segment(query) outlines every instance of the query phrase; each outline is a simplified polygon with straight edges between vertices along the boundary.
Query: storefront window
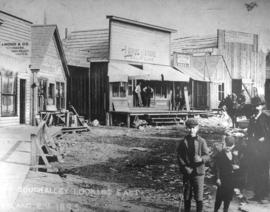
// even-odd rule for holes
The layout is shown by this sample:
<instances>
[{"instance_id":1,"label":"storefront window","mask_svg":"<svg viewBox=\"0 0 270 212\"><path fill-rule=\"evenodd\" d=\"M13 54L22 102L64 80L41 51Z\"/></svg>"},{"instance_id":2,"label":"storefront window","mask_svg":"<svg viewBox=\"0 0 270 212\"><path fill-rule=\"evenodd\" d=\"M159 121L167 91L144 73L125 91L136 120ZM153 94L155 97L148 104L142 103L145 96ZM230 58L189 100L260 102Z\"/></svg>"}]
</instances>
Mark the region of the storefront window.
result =
<instances>
[{"instance_id":1,"label":"storefront window","mask_svg":"<svg viewBox=\"0 0 270 212\"><path fill-rule=\"evenodd\" d=\"M58 110L66 108L65 107L65 84L61 82L56 82L56 106Z\"/></svg>"},{"instance_id":2,"label":"storefront window","mask_svg":"<svg viewBox=\"0 0 270 212\"><path fill-rule=\"evenodd\" d=\"M155 93L156 97L165 98L167 98L167 87L164 85L160 85L162 86L156 86L155 89Z\"/></svg>"},{"instance_id":3,"label":"storefront window","mask_svg":"<svg viewBox=\"0 0 270 212\"><path fill-rule=\"evenodd\" d=\"M218 86L218 99L220 102L223 98L224 100L224 83L223 83L219 85Z\"/></svg>"},{"instance_id":4,"label":"storefront window","mask_svg":"<svg viewBox=\"0 0 270 212\"><path fill-rule=\"evenodd\" d=\"M39 84L38 87L38 110L41 111L46 110L46 106L47 102L46 104L47 94L47 79L40 79L42 78L38 79Z\"/></svg>"},{"instance_id":5,"label":"storefront window","mask_svg":"<svg viewBox=\"0 0 270 212\"><path fill-rule=\"evenodd\" d=\"M55 84L51 83L49 85L48 100L48 105L55 105Z\"/></svg>"},{"instance_id":6,"label":"storefront window","mask_svg":"<svg viewBox=\"0 0 270 212\"><path fill-rule=\"evenodd\" d=\"M1 95L2 101L1 105L2 111L2 116L15 116L16 114L17 109L16 104L17 95L16 82L16 78L13 74L12 72L7 72L2 75L2 81L1 85L2 90Z\"/></svg>"},{"instance_id":7,"label":"storefront window","mask_svg":"<svg viewBox=\"0 0 270 212\"><path fill-rule=\"evenodd\" d=\"M126 89L125 84L127 83L121 82L115 82L113 83L112 84L112 96L115 97L126 97Z\"/></svg>"}]
</instances>

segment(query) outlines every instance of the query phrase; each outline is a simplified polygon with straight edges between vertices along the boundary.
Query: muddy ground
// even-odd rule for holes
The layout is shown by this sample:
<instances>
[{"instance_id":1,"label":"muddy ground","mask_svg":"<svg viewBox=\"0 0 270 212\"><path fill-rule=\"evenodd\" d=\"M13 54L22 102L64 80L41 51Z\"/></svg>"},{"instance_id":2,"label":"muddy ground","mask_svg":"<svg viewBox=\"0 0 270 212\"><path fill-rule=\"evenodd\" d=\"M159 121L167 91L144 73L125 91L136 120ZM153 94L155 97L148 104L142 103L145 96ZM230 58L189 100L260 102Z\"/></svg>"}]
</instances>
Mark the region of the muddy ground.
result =
<instances>
[{"instance_id":1,"label":"muddy ground","mask_svg":"<svg viewBox=\"0 0 270 212\"><path fill-rule=\"evenodd\" d=\"M162 127L150 127L141 130L137 129L114 127L92 127L90 132L85 132L74 134L66 134L59 140L62 148L66 152L64 163L58 164L54 164L64 172L61 175L38 172L30 172L22 188L16 203L16 207L17 211L106 211L110 212L115 211L178 211L179 205L179 195L182 190L182 182L177 165L175 152L178 141L185 135L185 130L183 126ZM206 177L206 182L204 198L204 205L205 211L213 211L215 191L215 187L213 183L212 174L209 168ZM212 149L216 142L220 142L221 138L224 133L224 128L218 127L202 127L199 134L206 139L209 146ZM270 205L259 205L256 203L249 203L249 206L259 206L261 211L267 210ZM230 211L238 211L239 203L235 198ZM252 195L249 191L247 194Z\"/></svg>"}]
</instances>

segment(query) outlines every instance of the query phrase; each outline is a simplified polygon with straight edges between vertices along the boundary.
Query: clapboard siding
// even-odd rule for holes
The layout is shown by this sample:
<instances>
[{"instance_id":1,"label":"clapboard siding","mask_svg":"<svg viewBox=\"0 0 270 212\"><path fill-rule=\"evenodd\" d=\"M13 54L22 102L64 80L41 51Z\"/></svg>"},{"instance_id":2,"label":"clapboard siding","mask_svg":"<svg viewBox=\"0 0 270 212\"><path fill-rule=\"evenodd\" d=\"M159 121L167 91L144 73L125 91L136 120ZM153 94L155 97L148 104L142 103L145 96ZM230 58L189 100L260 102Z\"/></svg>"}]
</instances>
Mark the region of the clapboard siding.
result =
<instances>
[{"instance_id":1,"label":"clapboard siding","mask_svg":"<svg viewBox=\"0 0 270 212\"><path fill-rule=\"evenodd\" d=\"M0 27L0 40L10 40L14 41L23 40L30 41L31 29L31 23L21 20L6 14L0 11L0 19L3 20L3 24Z\"/></svg>"},{"instance_id":2,"label":"clapboard siding","mask_svg":"<svg viewBox=\"0 0 270 212\"><path fill-rule=\"evenodd\" d=\"M76 31L70 33L67 38L63 40L63 45L68 56L69 55L73 55L75 49L76 50L84 50L88 52L87 55L86 55L82 53L77 56L77 61L85 61L88 57L94 60L107 60L109 56L109 30L107 29L100 29L98 30ZM70 65L74 65L74 60L70 57L68 57L68 64ZM82 66L85 67L84 63Z\"/></svg>"},{"instance_id":3,"label":"clapboard siding","mask_svg":"<svg viewBox=\"0 0 270 212\"><path fill-rule=\"evenodd\" d=\"M56 80L59 81L65 82L67 80L66 79L63 67L61 61L59 53L57 50L57 47L56 42L54 37L52 37L51 41L48 47L48 49L45 55L42 63L41 66L39 74L41 77L41 75L49 79L50 80L55 82Z\"/></svg>"}]
</instances>

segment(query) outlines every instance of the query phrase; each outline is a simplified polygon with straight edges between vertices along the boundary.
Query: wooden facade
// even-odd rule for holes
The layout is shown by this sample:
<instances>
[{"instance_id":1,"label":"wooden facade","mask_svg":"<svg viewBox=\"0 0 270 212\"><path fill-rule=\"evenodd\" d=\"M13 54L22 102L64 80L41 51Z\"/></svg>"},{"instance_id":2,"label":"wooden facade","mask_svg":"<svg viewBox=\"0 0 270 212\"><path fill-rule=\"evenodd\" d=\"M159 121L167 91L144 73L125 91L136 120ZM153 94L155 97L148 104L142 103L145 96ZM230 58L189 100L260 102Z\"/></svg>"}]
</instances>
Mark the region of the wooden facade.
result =
<instances>
[{"instance_id":1,"label":"wooden facade","mask_svg":"<svg viewBox=\"0 0 270 212\"><path fill-rule=\"evenodd\" d=\"M191 59L190 60L191 67L194 68L204 75L208 73L210 85L209 100L207 100L210 108L217 108L222 96L225 96L233 92L238 95L243 88L246 92L247 101L250 101L249 97L253 95L253 88L256 87L260 95L264 95L266 74L265 67L265 54L259 50L258 43L258 35L247 33L222 30L218 30L217 36L212 36L197 38L198 37L181 38L175 39L172 44L172 51L180 54L189 55ZM198 96L193 94L193 101Z\"/></svg>"},{"instance_id":2,"label":"wooden facade","mask_svg":"<svg viewBox=\"0 0 270 212\"><path fill-rule=\"evenodd\" d=\"M177 70L171 67L170 54L170 37L173 30L118 17L112 16L108 16L109 22L109 30L94 30L71 32L63 42L68 55L74 52L88 52L88 57L81 55L81 59L77 59L77 69L72 72L71 78L75 77L75 71L81 76L81 67L85 66L80 61L88 61L90 69L89 74L89 78L87 82L82 81L83 84L88 84L89 86L83 86L86 90L85 100L90 98L88 118L92 119L97 119L104 124L106 117L106 113L113 111L128 111L133 108L138 107L134 92L136 86L138 82L142 83L141 89L148 85L153 88L153 93L149 107L169 111L172 107L172 98L173 92L177 83L187 83L188 77ZM82 106L78 106L77 110L83 114ZM69 64L74 62L74 57L67 60ZM71 89L71 96L74 96L76 89ZM75 101L71 99L71 105Z\"/></svg>"},{"instance_id":3,"label":"wooden facade","mask_svg":"<svg viewBox=\"0 0 270 212\"><path fill-rule=\"evenodd\" d=\"M1 108L0 115L0 126L3 126L34 123L37 113L40 111L48 110L48 104L52 105L50 110L54 109L58 110L66 108L66 82L68 74L64 53L61 45L61 41L58 33L56 25L50 26L35 26L30 22L2 11L0 11L0 76L1 80L0 85L0 92L1 96L0 101Z\"/></svg>"},{"instance_id":4,"label":"wooden facade","mask_svg":"<svg viewBox=\"0 0 270 212\"><path fill-rule=\"evenodd\" d=\"M30 91L31 83L31 72L29 68L31 53L31 22L14 16L0 10L0 80L1 78L0 87L0 103L1 107L0 116L0 126L15 125L22 123L30 124L30 109L31 89Z\"/></svg>"},{"instance_id":5,"label":"wooden facade","mask_svg":"<svg viewBox=\"0 0 270 212\"><path fill-rule=\"evenodd\" d=\"M33 83L37 86L32 86L33 97L32 108L32 113L34 117L38 112L49 111L59 111L67 109L67 83L69 75L69 71L67 65L65 55L62 46L58 30L56 25L32 25L32 46L31 69L35 72L33 75Z\"/></svg>"}]
</instances>

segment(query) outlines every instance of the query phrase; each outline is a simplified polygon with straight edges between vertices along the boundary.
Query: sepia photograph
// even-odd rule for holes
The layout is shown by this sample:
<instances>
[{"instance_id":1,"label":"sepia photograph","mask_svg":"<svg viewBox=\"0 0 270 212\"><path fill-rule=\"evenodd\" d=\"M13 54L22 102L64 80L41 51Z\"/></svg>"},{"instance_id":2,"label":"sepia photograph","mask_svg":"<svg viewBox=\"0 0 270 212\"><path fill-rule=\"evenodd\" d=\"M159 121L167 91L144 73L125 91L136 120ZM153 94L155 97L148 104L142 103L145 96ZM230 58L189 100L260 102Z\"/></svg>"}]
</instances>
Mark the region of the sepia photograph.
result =
<instances>
[{"instance_id":1,"label":"sepia photograph","mask_svg":"<svg viewBox=\"0 0 270 212\"><path fill-rule=\"evenodd\" d=\"M217 212L270 212L270 0L0 0L0 208L0 212Z\"/></svg>"}]
</instances>

